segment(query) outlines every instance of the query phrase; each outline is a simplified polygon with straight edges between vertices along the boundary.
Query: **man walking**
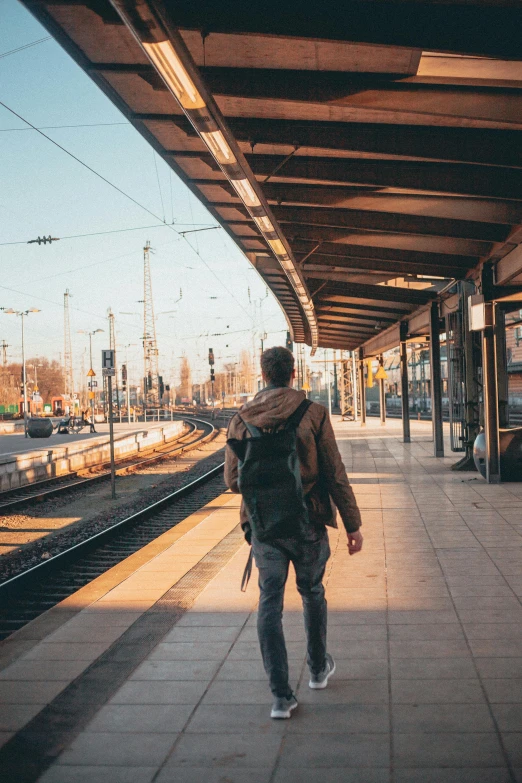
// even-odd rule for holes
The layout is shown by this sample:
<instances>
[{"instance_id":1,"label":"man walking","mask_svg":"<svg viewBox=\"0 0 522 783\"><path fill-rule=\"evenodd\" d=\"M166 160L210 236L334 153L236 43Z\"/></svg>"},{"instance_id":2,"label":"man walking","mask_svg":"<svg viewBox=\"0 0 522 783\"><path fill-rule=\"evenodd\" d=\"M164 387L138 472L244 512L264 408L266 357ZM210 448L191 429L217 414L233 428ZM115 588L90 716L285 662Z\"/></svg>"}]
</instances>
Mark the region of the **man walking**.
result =
<instances>
[{"instance_id":1,"label":"man walking","mask_svg":"<svg viewBox=\"0 0 522 783\"><path fill-rule=\"evenodd\" d=\"M340 456L328 413L322 405L307 401L304 393L289 387L295 376L293 354L285 348L275 347L264 351L261 358L261 368L266 387L233 418L229 425L225 467L225 483L234 492L242 494L241 523L259 571L260 599L258 613L258 633L263 661L274 699L271 718L290 718L298 703L289 685L288 662L282 623L284 593L290 561L295 567L297 587L302 598L307 639L307 659L310 672L309 688L324 689L335 669L335 663L326 646L327 608L322 581L330 551L326 526L337 527L334 502L347 532L349 553L354 554L362 549L361 521L360 513ZM283 482L284 471L291 474L293 461L292 446L296 457L297 473L284 496L277 495L277 473ZM293 504L295 515L284 508L289 502ZM248 459L248 444L257 461Z\"/></svg>"}]
</instances>

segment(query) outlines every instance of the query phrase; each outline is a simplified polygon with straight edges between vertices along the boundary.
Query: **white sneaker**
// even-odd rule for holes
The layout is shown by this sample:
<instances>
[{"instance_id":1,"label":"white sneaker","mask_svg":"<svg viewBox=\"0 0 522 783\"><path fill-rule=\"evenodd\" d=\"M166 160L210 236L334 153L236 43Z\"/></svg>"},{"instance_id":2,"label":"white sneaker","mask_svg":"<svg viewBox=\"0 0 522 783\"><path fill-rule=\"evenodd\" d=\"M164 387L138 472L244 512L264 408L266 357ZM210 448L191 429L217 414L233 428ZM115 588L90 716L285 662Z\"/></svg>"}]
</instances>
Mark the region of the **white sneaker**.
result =
<instances>
[{"instance_id":1,"label":"white sneaker","mask_svg":"<svg viewBox=\"0 0 522 783\"><path fill-rule=\"evenodd\" d=\"M317 675L312 674L309 683L309 687L312 689L325 689L327 686L329 677L335 672L336 666L335 662L332 656L327 653L326 656L326 665L324 670Z\"/></svg>"},{"instance_id":2,"label":"white sneaker","mask_svg":"<svg viewBox=\"0 0 522 783\"><path fill-rule=\"evenodd\" d=\"M293 710L299 705L293 693L288 697L276 697L274 700L270 717L274 719L289 719Z\"/></svg>"}]
</instances>

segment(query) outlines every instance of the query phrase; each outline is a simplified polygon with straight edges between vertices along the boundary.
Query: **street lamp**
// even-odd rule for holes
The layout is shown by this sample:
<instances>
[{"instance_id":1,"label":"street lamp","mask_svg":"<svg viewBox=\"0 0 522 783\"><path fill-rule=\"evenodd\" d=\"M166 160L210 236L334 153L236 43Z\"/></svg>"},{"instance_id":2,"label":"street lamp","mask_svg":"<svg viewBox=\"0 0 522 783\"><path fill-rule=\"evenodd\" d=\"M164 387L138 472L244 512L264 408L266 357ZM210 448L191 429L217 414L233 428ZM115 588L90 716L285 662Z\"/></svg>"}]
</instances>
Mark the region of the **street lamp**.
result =
<instances>
[{"instance_id":1,"label":"street lamp","mask_svg":"<svg viewBox=\"0 0 522 783\"><path fill-rule=\"evenodd\" d=\"M95 334L100 333L105 331L102 329L97 329L92 331L82 330L78 330L78 333L88 335L89 339L90 365L89 377L91 378L90 385L90 390L92 394L91 399L91 407L92 425L94 428L95 418L95 406L94 404L95 400L95 396L93 391L92 380L94 376L93 364L92 357L92 338Z\"/></svg>"},{"instance_id":2,"label":"street lamp","mask_svg":"<svg viewBox=\"0 0 522 783\"><path fill-rule=\"evenodd\" d=\"M14 314L21 317L22 329L22 355L23 377L23 387L24 409L24 436L28 438L27 423L27 382L26 373L25 350L24 319L29 313L36 313L41 311L36 308L30 308L24 311L18 311L10 308L4 311L7 314Z\"/></svg>"}]
</instances>

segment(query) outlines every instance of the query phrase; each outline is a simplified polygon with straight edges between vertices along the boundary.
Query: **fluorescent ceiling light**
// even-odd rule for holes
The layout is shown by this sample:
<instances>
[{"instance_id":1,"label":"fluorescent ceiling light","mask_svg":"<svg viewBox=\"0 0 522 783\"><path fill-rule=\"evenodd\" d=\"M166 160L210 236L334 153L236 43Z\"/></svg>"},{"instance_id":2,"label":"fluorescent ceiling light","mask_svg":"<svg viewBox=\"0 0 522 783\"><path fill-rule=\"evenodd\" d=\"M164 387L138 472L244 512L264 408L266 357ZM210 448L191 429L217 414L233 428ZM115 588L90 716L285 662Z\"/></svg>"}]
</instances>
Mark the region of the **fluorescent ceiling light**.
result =
<instances>
[{"instance_id":1,"label":"fluorescent ceiling light","mask_svg":"<svg viewBox=\"0 0 522 783\"><path fill-rule=\"evenodd\" d=\"M147 54L162 76L171 91L185 109L201 109L206 107L202 98L169 40L158 43L142 43Z\"/></svg>"},{"instance_id":2,"label":"fluorescent ceiling light","mask_svg":"<svg viewBox=\"0 0 522 783\"><path fill-rule=\"evenodd\" d=\"M288 256L286 249L280 239L274 239L276 240L269 239L268 242L271 247L278 256ZM292 267L293 269L293 264Z\"/></svg>"},{"instance_id":3,"label":"fluorescent ceiling light","mask_svg":"<svg viewBox=\"0 0 522 783\"><path fill-rule=\"evenodd\" d=\"M248 180L246 179L237 180L231 179L230 182L240 197L247 206L254 207L262 206L256 194L254 189Z\"/></svg>"},{"instance_id":4,"label":"fluorescent ceiling light","mask_svg":"<svg viewBox=\"0 0 522 783\"><path fill-rule=\"evenodd\" d=\"M223 134L220 130L210 132L201 132L200 135L203 140L207 145L210 151L218 161L220 164L234 164L237 162L235 157Z\"/></svg>"},{"instance_id":5,"label":"fluorescent ceiling light","mask_svg":"<svg viewBox=\"0 0 522 783\"><path fill-rule=\"evenodd\" d=\"M262 216L260 217L254 217L254 220L260 229L265 232L270 233L276 232L271 222L267 216Z\"/></svg>"}]
</instances>

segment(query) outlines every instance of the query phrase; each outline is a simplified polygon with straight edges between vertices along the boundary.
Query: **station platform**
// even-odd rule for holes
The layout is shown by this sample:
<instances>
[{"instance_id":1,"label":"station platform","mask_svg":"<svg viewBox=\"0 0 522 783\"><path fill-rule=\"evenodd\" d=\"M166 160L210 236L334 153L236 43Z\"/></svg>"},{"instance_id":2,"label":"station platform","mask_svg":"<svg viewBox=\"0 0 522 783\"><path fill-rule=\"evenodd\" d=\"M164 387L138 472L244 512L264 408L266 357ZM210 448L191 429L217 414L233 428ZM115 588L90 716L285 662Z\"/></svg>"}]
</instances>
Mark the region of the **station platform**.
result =
<instances>
[{"instance_id":1,"label":"station platform","mask_svg":"<svg viewBox=\"0 0 522 783\"><path fill-rule=\"evenodd\" d=\"M412 444L400 441L400 422L358 424L335 422L341 452L362 511L364 547L360 555L348 557L344 529L330 531L332 553L326 576L329 617L329 648L338 666L325 691L309 691L300 600L291 574L285 604L285 625L293 686L300 704L290 721L271 721L269 715L271 700L255 636L257 589L255 573L245 594L238 587L248 551L238 527L238 497L226 493L0 644L0 777L10 782L77 783L328 783L512 783L522 780L522 484L487 485L476 473L452 473L448 467L459 457L433 458L429 424L412 422Z\"/></svg>"},{"instance_id":2,"label":"station platform","mask_svg":"<svg viewBox=\"0 0 522 783\"><path fill-rule=\"evenodd\" d=\"M97 439L101 442L107 441L109 434L109 425L105 423L95 423L96 433L90 433L88 425L79 433L62 435L55 432L48 438L25 438L23 433L0 434L0 456L20 455L49 448L53 449L65 446L70 446ZM120 438L126 435L140 431L146 431L167 425L167 421L154 422L114 423L115 437Z\"/></svg>"},{"instance_id":3,"label":"station platform","mask_svg":"<svg viewBox=\"0 0 522 783\"><path fill-rule=\"evenodd\" d=\"M94 433L89 433L87 427L85 433L62 435L55 433L48 438L26 438L22 435L8 435L0 436L0 491L16 489L39 480L43 480L85 469L109 461L110 455L109 424L98 424ZM114 425L114 447L116 459L126 458L145 450L161 445L180 436L185 426L181 420L169 421Z\"/></svg>"}]
</instances>

